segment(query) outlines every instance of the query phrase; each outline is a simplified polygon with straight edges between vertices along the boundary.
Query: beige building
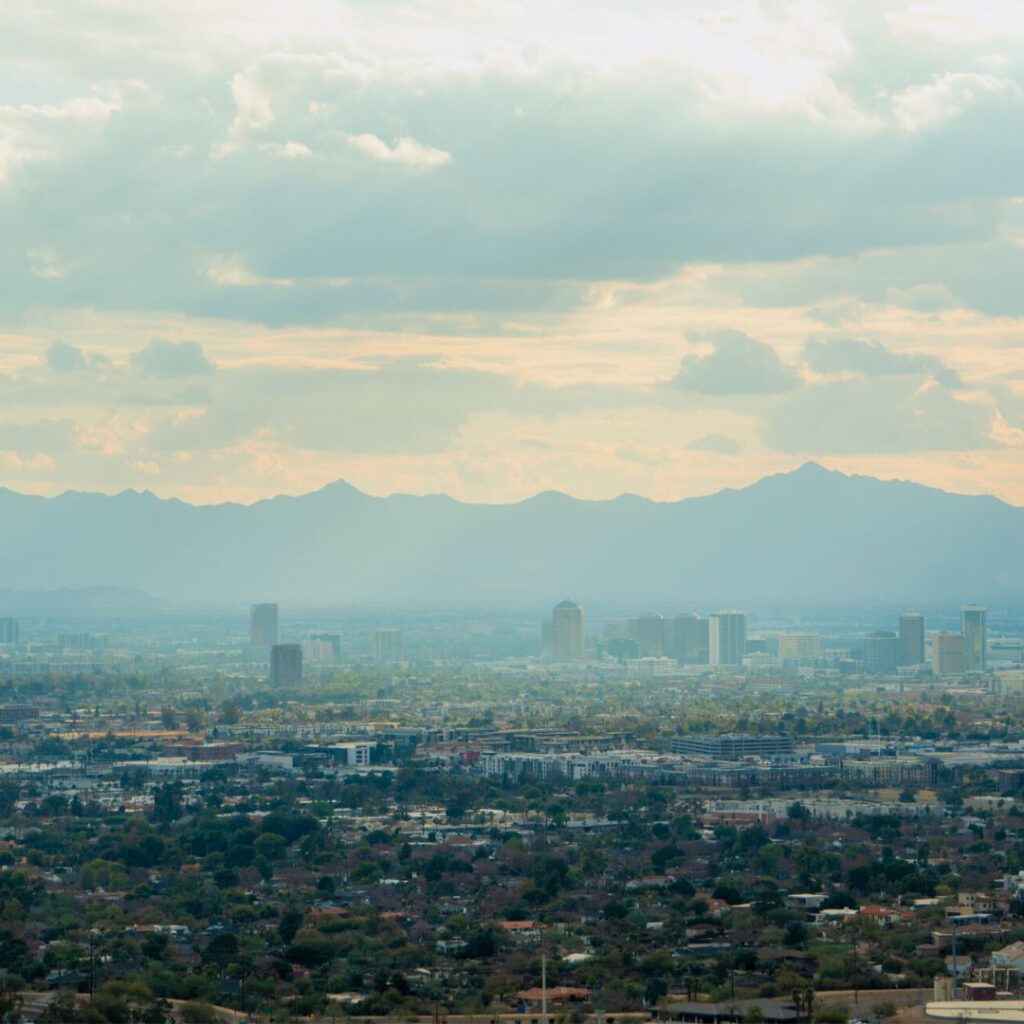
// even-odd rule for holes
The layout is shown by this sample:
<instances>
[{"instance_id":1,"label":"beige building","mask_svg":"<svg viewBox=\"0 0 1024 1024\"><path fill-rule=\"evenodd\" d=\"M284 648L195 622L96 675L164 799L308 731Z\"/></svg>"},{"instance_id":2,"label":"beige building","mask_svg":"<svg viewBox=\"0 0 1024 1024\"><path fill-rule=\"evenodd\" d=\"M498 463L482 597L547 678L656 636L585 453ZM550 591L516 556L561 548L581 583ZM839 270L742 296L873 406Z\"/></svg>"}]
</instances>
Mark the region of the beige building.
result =
<instances>
[{"instance_id":1,"label":"beige building","mask_svg":"<svg viewBox=\"0 0 1024 1024\"><path fill-rule=\"evenodd\" d=\"M937 675L959 675L963 673L965 668L963 638L961 634L944 631L935 633L932 640L932 670Z\"/></svg>"},{"instance_id":2,"label":"beige building","mask_svg":"<svg viewBox=\"0 0 1024 1024\"><path fill-rule=\"evenodd\" d=\"M813 633L790 633L780 635L778 639L778 656L780 661L810 662L821 658L821 638L819 634Z\"/></svg>"},{"instance_id":3,"label":"beige building","mask_svg":"<svg viewBox=\"0 0 1024 1024\"><path fill-rule=\"evenodd\" d=\"M584 638L584 611L582 607L567 599L559 604L553 609L551 636L551 648L554 662L568 662L583 659L585 647Z\"/></svg>"}]
</instances>

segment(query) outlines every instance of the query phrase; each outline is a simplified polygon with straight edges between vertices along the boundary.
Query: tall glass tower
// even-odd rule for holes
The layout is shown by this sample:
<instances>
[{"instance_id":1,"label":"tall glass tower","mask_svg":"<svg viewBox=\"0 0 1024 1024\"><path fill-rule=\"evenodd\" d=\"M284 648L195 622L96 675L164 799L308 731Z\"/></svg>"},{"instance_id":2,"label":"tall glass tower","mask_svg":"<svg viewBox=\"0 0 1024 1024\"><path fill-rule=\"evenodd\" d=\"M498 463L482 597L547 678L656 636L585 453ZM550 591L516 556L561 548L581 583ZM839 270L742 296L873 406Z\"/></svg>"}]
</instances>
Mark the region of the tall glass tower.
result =
<instances>
[{"instance_id":1,"label":"tall glass tower","mask_svg":"<svg viewBox=\"0 0 1024 1024\"><path fill-rule=\"evenodd\" d=\"M981 605L964 605L960 610L964 657L964 670L968 672L973 671L984 671L987 666L987 609Z\"/></svg>"}]
</instances>

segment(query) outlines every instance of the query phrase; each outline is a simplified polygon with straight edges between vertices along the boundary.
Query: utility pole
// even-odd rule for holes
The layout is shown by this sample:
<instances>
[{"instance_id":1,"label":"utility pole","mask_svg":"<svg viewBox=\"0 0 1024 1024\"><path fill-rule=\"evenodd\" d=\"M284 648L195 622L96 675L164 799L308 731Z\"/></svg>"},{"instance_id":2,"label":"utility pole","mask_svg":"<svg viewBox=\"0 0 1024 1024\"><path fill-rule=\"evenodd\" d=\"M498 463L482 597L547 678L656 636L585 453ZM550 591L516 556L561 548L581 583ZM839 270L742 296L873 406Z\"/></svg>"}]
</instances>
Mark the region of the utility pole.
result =
<instances>
[{"instance_id":1,"label":"utility pole","mask_svg":"<svg viewBox=\"0 0 1024 1024\"><path fill-rule=\"evenodd\" d=\"M542 998L541 1015L541 1024L548 1024L547 1019L547 988L546 965L546 947L542 945L542 977L541 994Z\"/></svg>"},{"instance_id":2,"label":"utility pole","mask_svg":"<svg viewBox=\"0 0 1024 1024\"><path fill-rule=\"evenodd\" d=\"M957 949L957 925L955 919L951 921L952 929L952 993L953 1001L956 1001L957 997L958 968Z\"/></svg>"}]
</instances>

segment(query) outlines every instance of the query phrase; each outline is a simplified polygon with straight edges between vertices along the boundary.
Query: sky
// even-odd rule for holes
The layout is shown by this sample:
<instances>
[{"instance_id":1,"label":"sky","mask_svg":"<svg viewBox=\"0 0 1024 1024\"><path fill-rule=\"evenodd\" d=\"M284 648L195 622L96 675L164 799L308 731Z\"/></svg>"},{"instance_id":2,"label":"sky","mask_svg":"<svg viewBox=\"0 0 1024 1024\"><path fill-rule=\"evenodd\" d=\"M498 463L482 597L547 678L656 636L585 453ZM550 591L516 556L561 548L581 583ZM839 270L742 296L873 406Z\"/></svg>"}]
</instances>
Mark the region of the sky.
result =
<instances>
[{"instance_id":1,"label":"sky","mask_svg":"<svg viewBox=\"0 0 1024 1024\"><path fill-rule=\"evenodd\" d=\"M813 459L833 468L1024 500L1024 0L867 0L822 2L390 0L9 0L0 7L0 485L31 493L136 488L200 503L306 492L341 478L372 494L446 492L467 501L510 502L551 488L594 499L629 491L665 501L744 484Z\"/></svg>"}]
</instances>

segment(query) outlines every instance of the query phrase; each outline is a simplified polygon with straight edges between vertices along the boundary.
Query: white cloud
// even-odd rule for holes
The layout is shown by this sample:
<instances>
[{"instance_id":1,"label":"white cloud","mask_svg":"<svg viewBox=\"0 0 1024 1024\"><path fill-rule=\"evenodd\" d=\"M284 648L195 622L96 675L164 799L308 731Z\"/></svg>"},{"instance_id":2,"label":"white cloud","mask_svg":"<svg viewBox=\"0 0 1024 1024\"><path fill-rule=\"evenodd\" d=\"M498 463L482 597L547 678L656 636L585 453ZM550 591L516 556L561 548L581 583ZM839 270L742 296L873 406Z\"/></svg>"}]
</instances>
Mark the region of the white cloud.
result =
<instances>
[{"instance_id":1,"label":"white cloud","mask_svg":"<svg viewBox=\"0 0 1024 1024\"><path fill-rule=\"evenodd\" d=\"M312 157L313 153L311 149L303 143L292 140L282 143L270 143L261 147L262 150L271 154L288 159L300 159Z\"/></svg>"},{"instance_id":2,"label":"white cloud","mask_svg":"<svg viewBox=\"0 0 1024 1024\"><path fill-rule=\"evenodd\" d=\"M307 276L299 280L287 277L273 277L259 274L253 271L240 254L209 253L200 260L200 270L205 278L215 285L245 288L292 288L302 283L307 286L337 288L346 287L352 283L350 278L342 277L313 277Z\"/></svg>"},{"instance_id":3,"label":"white cloud","mask_svg":"<svg viewBox=\"0 0 1024 1024\"><path fill-rule=\"evenodd\" d=\"M376 160L414 167L436 167L448 164L451 160L451 154L443 150L422 144L412 137L406 136L399 137L390 145L376 135L368 133L346 135L348 142L357 149Z\"/></svg>"},{"instance_id":4,"label":"white cloud","mask_svg":"<svg viewBox=\"0 0 1024 1024\"><path fill-rule=\"evenodd\" d=\"M28 255L30 273L37 277L44 279L58 279L68 276L68 267L61 261L53 248L49 246L43 245L29 250Z\"/></svg>"},{"instance_id":5,"label":"white cloud","mask_svg":"<svg viewBox=\"0 0 1024 1024\"><path fill-rule=\"evenodd\" d=\"M280 287L291 287L295 282L290 278L273 278L254 273L247 265L244 259L237 254L210 253L201 260L201 268L206 277L214 284L241 287L257 287L261 286Z\"/></svg>"},{"instance_id":6,"label":"white cloud","mask_svg":"<svg viewBox=\"0 0 1024 1024\"><path fill-rule=\"evenodd\" d=\"M1011 91L1019 95L1021 91L1012 80L979 73L953 72L937 75L927 84L909 86L894 95L892 101L893 114L896 121L905 130L913 132L929 128L961 113L980 95L1007 92Z\"/></svg>"},{"instance_id":7,"label":"white cloud","mask_svg":"<svg viewBox=\"0 0 1024 1024\"><path fill-rule=\"evenodd\" d=\"M93 132L104 125L120 108L120 100L93 95L73 97L61 102L10 104L0 104L0 184L8 179L16 168L31 161L55 159L71 151L83 133Z\"/></svg>"}]
</instances>

